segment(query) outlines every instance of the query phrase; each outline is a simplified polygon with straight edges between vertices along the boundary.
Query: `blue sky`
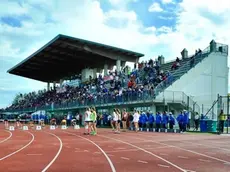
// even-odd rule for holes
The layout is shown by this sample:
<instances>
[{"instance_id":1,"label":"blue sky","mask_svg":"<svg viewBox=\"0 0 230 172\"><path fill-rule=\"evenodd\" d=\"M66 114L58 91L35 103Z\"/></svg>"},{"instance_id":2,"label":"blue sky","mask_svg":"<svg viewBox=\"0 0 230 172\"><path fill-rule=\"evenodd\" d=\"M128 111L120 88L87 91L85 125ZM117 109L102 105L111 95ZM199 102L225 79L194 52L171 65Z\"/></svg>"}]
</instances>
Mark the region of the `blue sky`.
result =
<instances>
[{"instance_id":1,"label":"blue sky","mask_svg":"<svg viewBox=\"0 0 230 172\"><path fill-rule=\"evenodd\" d=\"M230 44L230 39L229 35L230 23L229 17L230 13L230 6L228 1L220 0L203 0L198 2L198 0L97 0L68 0L68 2L61 0L42 0L38 1L34 0L2 0L0 7L0 94L0 108L7 106L11 103L16 93L20 92L25 93L30 91L42 89L47 86L43 83L5 73L10 68L34 52L58 34L66 34L72 36L108 44L140 52L145 54L144 60L160 55L164 55L167 60L171 60L180 55L181 50L186 47L191 55L197 48L205 49L213 38L221 43Z\"/></svg>"}]
</instances>

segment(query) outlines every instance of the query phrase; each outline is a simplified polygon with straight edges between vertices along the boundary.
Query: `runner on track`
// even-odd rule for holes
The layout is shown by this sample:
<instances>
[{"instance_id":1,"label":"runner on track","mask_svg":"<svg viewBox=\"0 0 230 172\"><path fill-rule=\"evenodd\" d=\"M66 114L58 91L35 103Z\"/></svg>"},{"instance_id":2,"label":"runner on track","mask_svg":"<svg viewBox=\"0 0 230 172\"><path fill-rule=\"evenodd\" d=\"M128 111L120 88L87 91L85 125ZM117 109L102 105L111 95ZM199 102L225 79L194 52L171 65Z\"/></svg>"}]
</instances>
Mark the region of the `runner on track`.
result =
<instances>
[{"instance_id":1,"label":"runner on track","mask_svg":"<svg viewBox=\"0 0 230 172\"><path fill-rule=\"evenodd\" d=\"M93 106L90 110L91 110L90 121L90 127L92 130L93 131L89 134L93 135L96 135L97 133L97 126L96 128L97 120L97 115L96 110Z\"/></svg>"},{"instance_id":2,"label":"runner on track","mask_svg":"<svg viewBox=\"0 0 230 172\"><path fill-rule=\"evenodd\" d=\"M4 118L4 124L6 129L8 129L9 125L8 118L6 115Z\"/></svg>"},{"instance_id":3,"label":"runner on track","mask_svg":"<svg viewBox=\"0 0 230 172\"><path fill-rule=\"evenodd\" d=\"M50 125L54 125L56 128L57 125L56 120L57 119L53 118L50 120Z\"/></svg>"},{"instance_id":4,"label":"runner on track","mask_svg":"<svg viewBox=\"0 0 230 172\"><path fill-rule=\"evenodd\" d=\"M19 115L16 120L16 126L17 128L21 128L22 125L20 121L21 120L21 116Z\"/></svg>"},{"instance_id":5,"label":"runner on track","mask_svg":"<svg viewBox=\"0 0 230 172\"><path fill-rule=\"evenodd\" d=\"M126 123L127 125L128 113L126 111L126 109L124 109L122 115L122 123L123 131L127 131L127 126Z\"/></svg>"},{"instance_id":6,"label":"runner on track","mask_svg":"<svg viewBox=\"0 0 230 172\"><path fill-rule=\"evenodd\" d=\"M135 130L137 133L139 129L139 125L138 124L140 115L138 111L136 110L134 111L133 120L135 128Z\"/></svg>"},{"instance_id":7,"label":"runner on track","mask_svg":"<svg viewBox=\"0 0 230 172\"><path fill-rule=\"evenodd\" d=\"M116 109L117 118L118 120L117 121L116 128L116 132L119 133L120 133L121 117L121 113L119 109Z\"/></svg>"},{"instance_id":8,"label":"runner on track","mask_svg":"<svg viewBox=\"0 0 230 172\"><path fill-rule=\"evenodd\" d=\"M89 108L86 108L84 119L85 120L84 123L85 127L85 131L84 134L87 135L90 133L90 128L89 124L90 120L90 115L91 113Z\"/></svg>"}]
</instances>

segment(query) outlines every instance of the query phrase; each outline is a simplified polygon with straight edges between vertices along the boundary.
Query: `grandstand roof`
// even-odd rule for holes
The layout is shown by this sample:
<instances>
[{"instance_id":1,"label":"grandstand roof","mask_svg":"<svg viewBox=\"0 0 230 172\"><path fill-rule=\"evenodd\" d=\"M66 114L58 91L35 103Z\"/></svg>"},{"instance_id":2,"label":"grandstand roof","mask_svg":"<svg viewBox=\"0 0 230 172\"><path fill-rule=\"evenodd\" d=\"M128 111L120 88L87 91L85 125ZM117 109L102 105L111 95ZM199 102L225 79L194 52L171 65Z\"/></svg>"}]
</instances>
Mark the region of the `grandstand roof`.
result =
<instances>
[{"instance_id":1,"label":"grandstand roof","mask_svg":"<svg viewBox=\"0 0 230 172\"><path fill-rule=\"evenodd\" d=\"M51 82L58 81L63 78L69 76L80 73L82 69L87 67L92 68L98 68L103 69L105 63L110 66L116 64L116 60L118 59L122 61L136 62L140 57L144 56L143 54L131 51L102 44L68 36L59 34L53 39L37 51L21 62L12 68L7 71L8 73L24 77L41 81L46 82Z\"/></svg>"}]
</instances>

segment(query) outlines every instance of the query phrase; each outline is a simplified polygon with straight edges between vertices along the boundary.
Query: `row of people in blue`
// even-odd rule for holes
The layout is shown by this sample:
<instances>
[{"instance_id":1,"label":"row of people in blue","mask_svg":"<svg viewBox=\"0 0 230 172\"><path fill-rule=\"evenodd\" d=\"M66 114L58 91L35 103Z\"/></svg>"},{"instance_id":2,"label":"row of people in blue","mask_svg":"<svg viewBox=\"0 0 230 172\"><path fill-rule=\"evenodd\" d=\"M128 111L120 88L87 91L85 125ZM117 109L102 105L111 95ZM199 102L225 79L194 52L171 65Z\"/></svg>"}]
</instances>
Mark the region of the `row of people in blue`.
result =
<instances>
[{"instance_id":1,"label":"row of people in blue","mask_svg":"<svg viewBox=\"0 0 230 172\"><path fill-rule=\"evenodd\" d=\"M185 132L186 130L186 126L188 125L189 121L189 111L188 113L185 109L183 112L182 110L178 116L177 116L176 120L171 112L167 113L168 112L163 112L162 115L159 111L155 116L151 113L147 114L143 113L140 114L139 123L140 128L146 128L147 123L149 124L149 128L153 128L154 123L155 123L156 131L159 131L160 128L167 129L173 129L176 122L177 120L179 127L179 128L181 132Z\"/></svg>"},{"instance_id":2,"label":"row of people in blue","mask_svg":"<svg viewBox=\"0 0 230 172\"><path fill-rule=\"evenodd\" d=\"M149 124L149 128L153 128L154 122L156 126L156 131L157 131L161 128L168 129L168 125L169 125L169 129L173 129L173 128L175 124L175 119L172 113L171 112L167 113L168 112L163 112L162 114L159 112L157 112L157 114L155 116L151 113L148 115L144 113L142 113L140 114L139 123L140 128L146 128L146 124L148 123Z\"/></svg>"}]
</instances>

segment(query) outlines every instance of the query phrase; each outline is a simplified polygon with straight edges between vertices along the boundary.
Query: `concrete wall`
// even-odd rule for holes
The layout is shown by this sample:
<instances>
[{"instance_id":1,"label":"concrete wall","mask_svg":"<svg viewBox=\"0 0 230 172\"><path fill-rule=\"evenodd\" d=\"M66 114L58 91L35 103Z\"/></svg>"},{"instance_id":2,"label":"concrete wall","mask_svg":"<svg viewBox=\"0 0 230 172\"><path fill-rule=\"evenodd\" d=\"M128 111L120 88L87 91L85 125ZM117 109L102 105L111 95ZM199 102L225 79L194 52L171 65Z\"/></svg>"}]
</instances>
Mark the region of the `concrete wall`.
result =
<instances>
[{"instance_id":1,"label":"concrete wall","mask_svg":"<svg viewBox=\"0 0 230 172\"><path fill-rule=\"evenodd\" d=\"M211 107L213 102L217 99L217 94L223 95L227 95L228 91L228 60L227 55L219 53L220 52L214 52L216 53L212 53L200 63L198 64L184 75L178 80L174 82L171 86L166 89L166 91L182 91L187 95L192 97L194 101L198 101L197 102L200 106L201 107L203 103L204 110L204 114Z\"/></svg>"}]
</instances>

